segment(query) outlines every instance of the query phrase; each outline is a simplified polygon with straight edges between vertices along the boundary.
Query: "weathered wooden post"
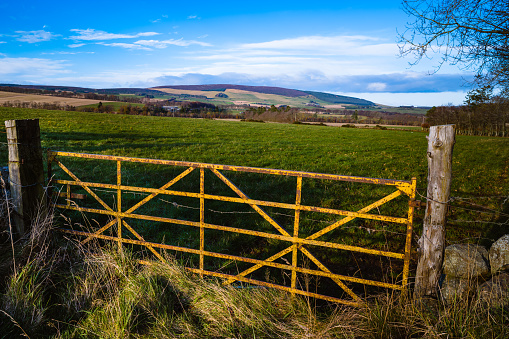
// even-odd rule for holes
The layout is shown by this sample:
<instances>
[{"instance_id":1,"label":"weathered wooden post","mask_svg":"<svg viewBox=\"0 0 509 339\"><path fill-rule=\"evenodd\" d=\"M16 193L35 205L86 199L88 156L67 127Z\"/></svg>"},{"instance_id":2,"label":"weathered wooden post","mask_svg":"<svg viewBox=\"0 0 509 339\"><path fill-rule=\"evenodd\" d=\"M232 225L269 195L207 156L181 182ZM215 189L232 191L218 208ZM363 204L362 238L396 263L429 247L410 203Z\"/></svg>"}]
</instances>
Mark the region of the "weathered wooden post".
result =
<instances>
[{"instance_id":1,"label":"weathered wooden post","mask_svg":"<svg viewBox=\"0 0 509 339\"><path fill-rule=\"evenodd\" d=\"M8 142L9 162L9 179L12 201L14 205L13 223L17 238L29 231L33 220L38 213L45 212L44 191L44 174L42 152L40 136L39 119L31 120L11 120L5 121Z\"/></svg>"},{"instance_id":2,"label":"weathered wooden post","mask_svg":"<svg viewBox=\"0 0 509 339\"><path fill-rule=\"evenodd\" d=\"M455 142L455 134L454 125L431 126L428 138L428 175L427 200L422 235L418 242L418 251L419 257L415 282L414 297L419 298L425 296L437 297L438 292L438 284L442 271L445 237L445 228L447 207L450 195L452 160L453 147Z\"/></svg>"}]
</instances>

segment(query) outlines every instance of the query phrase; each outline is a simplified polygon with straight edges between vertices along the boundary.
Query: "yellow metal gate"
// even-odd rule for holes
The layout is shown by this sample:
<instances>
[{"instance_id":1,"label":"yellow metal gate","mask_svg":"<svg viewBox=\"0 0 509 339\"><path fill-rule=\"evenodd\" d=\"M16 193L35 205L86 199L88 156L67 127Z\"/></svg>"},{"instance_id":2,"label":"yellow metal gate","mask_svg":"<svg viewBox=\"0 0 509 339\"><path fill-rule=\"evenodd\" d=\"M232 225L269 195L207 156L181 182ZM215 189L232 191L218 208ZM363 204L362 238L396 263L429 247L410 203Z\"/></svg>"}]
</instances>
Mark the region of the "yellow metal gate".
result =
<instances>
[{"instance_id":1,"label":"yellow metal gate","mask_svg":"<svg viewBox=\"0 0 509 339\"><path fill-rule=\"evenodd\" d=\"M52 186L62 187L59 196L65 198L66 204L56 203L55 208L100 214L110 216L111 220L92 233L67 229L60 231L85 236L84 243L94 238L115 241L120 244L132 244L144 246L158 258L165 261L158 248L195 254L199 256L199 267L188 267L192 272L223 278L226 285L237 281L285 290L293 294L299 294L351 305L358 305L362 300L344 282L351 282L399 290L405 289L408 281L413 218L416 180L406 181L282 170L188 162L76 153L48 151L48 172ZM390 194L356 211L348 211L301 204L303 178L329 180L392 186L395 190ZM309 250L309 246L343 250L403 260L403 270L399 283L390 283L337 274L330 270ZM322 236L357 218L369 219L405 225L406 231L404 253L399 253L317 240ZM205 250L205 229L212 229L283 241L288 244L286 248L263 260L213 252ZM295 203L285 203L251 199L224 175L221 171L230 171L294 177L296 181ZM205 200L214 200L248 205L269 223L278 233L273 233L205 223ZM195 227L199 229L199 248L193 248L148 242L128 223L128 219L152 221ZM193 221L137 214L137 209L159 195L168 195L199 199L199 220ZM134 187L122 183L122 163L138 163L164 165L183 167L184 171L158 188ZM109 184L83 181L61 162L64 157L103 160L116 163L116 184ZM297 273L329 278L351 297L347 300L311 292L298 288L296 281ZM310 211L342 216L341 219L314 233L305 237L299 237L300 214L304 211ZM250 268L236 274L229 274L204 270L204 257L219 258L252 264ZM253 272L263 267L272 267L292 272L289 287L247 277ZM402 195L408 196L408 212L406 218L367 213ZM204 171L210 171L234 192L236 197L212 194L205 191ZM287 231L261 208L265 206L293 210L293 232ZM197 169L200 173L199 192L176 191L169 188ZM78 195L72 192L72 187L80 187L104 208L100 209L79 206L75 199ZM128 209L122 209L122 192L145 192L147 196ZM108 189L116 193L116 206L109 206L95 193L93 189ZM56 164L70 177L66 180L52 177L52 164ZM316 265L318 269L303 268L298 260L299 252ZM291 253L292 262L279 263L275 260ZM105 235L105 231L116 225L116 235ZM134 235L129 238L122 234L127 231Z\"/></svg>"}]
</instances>

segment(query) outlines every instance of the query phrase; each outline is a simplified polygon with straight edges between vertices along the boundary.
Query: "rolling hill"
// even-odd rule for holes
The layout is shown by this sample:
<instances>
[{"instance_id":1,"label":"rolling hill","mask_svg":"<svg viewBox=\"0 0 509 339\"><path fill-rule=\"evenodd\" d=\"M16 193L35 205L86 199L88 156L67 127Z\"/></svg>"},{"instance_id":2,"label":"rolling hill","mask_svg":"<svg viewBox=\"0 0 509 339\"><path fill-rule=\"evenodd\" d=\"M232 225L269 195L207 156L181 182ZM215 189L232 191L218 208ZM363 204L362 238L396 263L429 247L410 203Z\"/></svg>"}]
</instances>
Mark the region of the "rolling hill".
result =
<instances>
[{"instance_id":1,"label":"rolling hill","mask_svg":"<svg viewBox=\"0 0 509 339\"><path fill-rule=\"evenodd\" d=\"M298 90L279 87L261 86L249 86L229 84L162 86L151 88L118 88L98 89L79 87L42 85L32 85L0 84L0 90L18 92L22 90L35 91L56 92L91 93L114 95L129 95L143 97L148 96L163 100L174 99L180 101L199 101L211 103L217 105L286 105L294 107L314 107L336 108L356 106L362 108L367 108L375 106L373 102L363 99L320 92ZM35 94L50 94L48 93L31 93Z\"/></svg>"},{"instance_id":2,"label":"rolling hill","mask_svg":"<svg viewBox=\"0 0 509 339\"><path fill-rule=\"evenodd\" d=\"M205 96L206 98L214 100L215 98L228 99L233 103L238 102L244 102L252 104L284 105L299 106L303 106L316 104L321 106L338 105L353 105L365 107L370 107L375 105L373 102L359 98L337 95L328 93L290 89L278 87L260 86L251 86L224 84L213 84L211 85L194 85L160 86L150 89L157 90L176 95Z\"/></svg>"}]
</instances>

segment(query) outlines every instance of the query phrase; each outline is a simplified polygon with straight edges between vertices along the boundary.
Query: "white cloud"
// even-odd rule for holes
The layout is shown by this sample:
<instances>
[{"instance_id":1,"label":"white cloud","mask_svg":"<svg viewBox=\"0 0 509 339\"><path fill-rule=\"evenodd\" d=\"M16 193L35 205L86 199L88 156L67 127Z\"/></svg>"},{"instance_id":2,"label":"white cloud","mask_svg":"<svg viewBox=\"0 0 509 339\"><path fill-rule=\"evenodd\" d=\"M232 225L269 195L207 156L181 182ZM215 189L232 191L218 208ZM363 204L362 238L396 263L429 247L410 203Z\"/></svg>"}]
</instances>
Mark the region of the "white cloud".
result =
<instances>
[{"instance_id":1,"label":"white cloud","mask_svg":"<svg viewBox=\"0 0 509 339\"><path fill-rule=\"evenodd\" d=\"M39 30L35 31L15 31L17 32L14 32L22 35L16 39L19 41L30 43L36 43L50 40L54 37L58 36L59 35L54 35L53 33L42 30Z\"/></svg>"},{"instance_id":2,"label":"white cloud","mask_svg":"<svg viewBox=\"0 0 509 339\"><path fill-rule=\"evenodd\" d=\"M70 48L76 48L81 47L87 44L82 43L79 43L77 44L72 44L67 46Z\"/></svg>"},{"instance_id":3,"label":"white cloud","mask_svg":"<svg viewBox=\"0 0 509 339\"><path fill-rule=\"evenodd\" d=\"M101 42L97 44L106 46L117 47L134 50L142 50L151 51L152 49L150 48L135 44L127 43L105 43Z\"/></svg>"},{"instance_id":4,"label":"white cloud","mask_svg":"<svg viewBox=\"0 0 509 339\"><path fill-rule=\"evenodd\" d=\"M201 18L196 15L191 15L186 18L191 20L194 19L199 19Z\"/></svg>"},{"instance_id":5,"label":"white cloud","mask_svg":"<svg viewBox=\"0 0 509 339\"><path fill-rule=\"evenodd\" d=\"M447 104L460 105L463 103L467 93L466 91L443 91L445 92L430 93L426 92L408 93L372 93L366 92L362 93L356 92L331 92L335 94L358 97L383 105L398 106L408 105L429 107L434 106L449 105Z\"/></svg>"},{"instance_id":6,"label":"white cloud","mask_svg":"<svg viewBox=\"0 0 509 339\"><path fill-rule=\"evenodd\" d=\"M288 53L280 53L277 51L270 51L266 53L259 51L249 52L251 51L230 51L215 51L218 52L210 55L205 54L196 56L196 54L189 56L187 60L194 60L203 63L200 72L211 74L219 74L227 72L234 72L254 74L262 74L267 76L271 74L286 74L293 75L304 72L310 69L324 73L330 76L362 74L381 74L395 71L390 65L386 65L382 60L369 60L366 64L366 58L339 58L335 56L303 55Z\"/></svg>"},{"instance_id":7,"label":"white cloud","mask_svg":"<svg viewBox=\"0 0 509 339\"><path fill-rule=\"evenodd\" d=\"M5 57L0 59L0 74L4 76L7 75L27 75L31 76L35 74L38 76L48 76L65 73L68 73L66 60L54 60L38 58L11 58Z\"/></svg>"},{"instance_id":8,"label":"white cloud","mask_svg":"<svg viewBox=\"0 0 509 339\"><path fill-rule=\"evenodd\" d=\"M138 45L148 46L156 48L165 48L169 45L183 46L184 47L192 45L209 46L211 46L211 44L199 41L194 40L174 39L170 39L168 40L140 40L133 43L136 44L140 44Z\"/></svg>"},{"instance_id":9,"label":"white cloud","mask_svg":"<svg viewBox=\"0 0 509 339\"><path fill-rule=\"evenodd\" d=\"M306 36L288 39L275 40L264 42L243 44L239 46L239 49L246 50L271 50L290 51L293 53L300 53L334 55L396 55L399 51L396 43L382 43L380 38L359 35L353 36L337 36L333 37L315 36Z\"/></svg>"},{"instance_id":10,"label":"white cloud","mask_svg":"<svg viewBox=\"0 0 509 339\"><path fill-rule=\"evenodd\" d=\"M95 52L75 52L61 51L59 52L53 52L41 53L44 55L69 55L86 54L95 54Z\"/></svg>"},{"instance_id":11,"label":"white cloud","mask_svg":"<svg viewBox=\"0 0 509 339\"><path fill-rule=\"evenodd\" d=\"M273 74L233 72L226 72L218 74L207 73L201 69L183 73L161 71L163 75L157 79L161 85L175 84L229 83L251 85L276 86L307 90L312 90L328 92L338 92L361 93L365 95L369 93L382 99L386 93L389 97L395 94L407 93L409 97L418 92L424 97L426 92L436 103L437 94L446 92L457 93L466 91L465 87L461 87L462 79L461 75L454 74L429 76L423 73L418 77L414 76L406 77L404 73L399 73L380 75L354 75L348 76L332 75L316 70L308 70L294 74L287 73L274 69Z\"/></svg>"},{"instance_id":12,"label":"white cloud","mask_svg":"<svg viewBox=\"0 0 509 339\"><path fill-rule=\"evenodd\" d=\"M68 38L75 40L84 40L88 41L97 40L109 40L118 39L137 38L141 37L158 35L161 33L153 32L143 32L135 34L120 34L110 33L93 29L71 29L72 32L75 32L79 35L72 36Z\"/></svg>"},{"instance_id":13,"label":"white cloud","mask_svg":"<svg viewBox=\"0 0 509 339\"><path fill-rule=\"evenodd\" d=\"M187 61L193 61L202 65L199 71L208 74L220 74L228 72L233 72L269 76L275 72L279 74L295 75L305 72L310 69L324 73L331 77L339 76L384 74L400 72L405 62L397 57L398 49L396 44L388 43L381 38L363 35L329 36L304 36L293 38L235 45L221 50L207 50L188 56Z\"/></svg>"},{"instance_id":14,"label":"white cloud","mask_svg":"<svg viewBox=\"0 0 509 339\"><path fill-rule=\"evenodd\" d=\"M167 40L139 40L132 43L105 43L103 42L97 43L106 46L118 47L135 50L144 50L151 51L155 48L160 49L166 48L171 45L186 47L191 45L208 46L212 46L209 44L204 42L192 40L176 39L171 39Z\"/></svg>"},{"instance_id":15,"label":"white cloud","mask_svg":"<svg viewBox=\"0 0 509 339\"><path fill-rule=\"evenodd\" d=\"M373 83L369 83L367 86L367 90L377 92L385 91L387 88L387 84L380 82L375 82Z\"/></svg>"},{"instance_id":16,"label":"white cloud","mask_svg":"<svg viewBox=\"0 0 509 339\"><path fill-rule=\"evenodd\" d=\"M166 19L170 16L166 15L161 15L161 18L156 19L154 20L150 20L150 22L155 23L161 22L164 19Z\"/></svg>"}]
</instances>

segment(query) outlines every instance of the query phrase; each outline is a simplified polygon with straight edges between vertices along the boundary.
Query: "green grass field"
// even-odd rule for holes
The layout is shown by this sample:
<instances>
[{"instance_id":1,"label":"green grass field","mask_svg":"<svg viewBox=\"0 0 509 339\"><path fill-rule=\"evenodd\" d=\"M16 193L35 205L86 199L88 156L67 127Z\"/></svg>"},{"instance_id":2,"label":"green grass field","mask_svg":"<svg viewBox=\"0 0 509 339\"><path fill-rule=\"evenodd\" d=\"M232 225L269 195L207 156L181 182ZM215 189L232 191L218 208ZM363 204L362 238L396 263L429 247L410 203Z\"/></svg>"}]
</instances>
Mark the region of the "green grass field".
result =
<instances>
[{"instance_id":1,"label":"green grass field","mask_svg":"<svg viewBox=\"0 0 509 339\"><path fill-rule=\"evenodd\" d=\"M420 114L425 115L429 109L417 107L402 107L384 106L380 106L382 107L370 108L372 107L362 108L362 110L377 111L381 111L381 112L385 111L394 112L402 114ZM349 110L353 110L358 109L360 108L353 108Z\"/></svg>"},{"instance_id":2,"label":"green grass field","mask_svg":"<svg viewBox=\"0 0 509 339\"><path fill-rule=\"evenodd\" d=\"M113 107L113 110L117 111L123 106L129 106L127 105L139 107L144 107L144 104L138 103L117 102L106 102L108 103L103 103L104 106L109 106ZM78 106L81 108L89 108L87 107L93 108L97 108L98 106L98 104L91 104L93 105L88 105Z\"/></svg>"},{"instance_id":3,"label":"green grass field","mask_svg":"<svg viewBox=\"0 0 509 339\"><path fill-rule=\"evenodd\" d=\"M266 124L223 121L83 113L73 112L0 108L0 120L34 118L40 118L43 148L54 150L212 163L284 169L336 174L408 180L416 176L421 193L425 193L427 171L426 150L427 145L426 134L419 131L411 132L407 131L352 129L308 125ZM452 195L464 198L483 196L507 195L509 188L508 168L509 164L509 139L480 137L457 136L454 155ZM1 151L0 163L7 164L7 152ZM0 132L5 132L5 126L1 124Z\"/></svg>"},{"instance_id":4,"label":"green grass field","mask_svg":"<svg viewBox=\"0 0 509 339\"><path fill-rule=\"evenodd\" d=\"M419 195L425 195L427 170L426 150L427 146L426 134L419 131L377 130L317 126L188 119L4 108L0 108L0 120L39 118L40 122L43 148L63 151L271 168L381 178L409 180L416 176ZM447 227L447 243L478 242L489 244L508 229L498 226L508 214L507 197L509 193L509 138L497 138L458 136L454 150L452 196L456 198L452 204ZM369 185L310 181L305 180L302 201L321 206L355 211L378 199L387 190ZM355 227L339 230L325 239L383 249L400 250L402 245L401 228L374 222L358 220L351 224ZM256 175L227 174L251 198L285 202L295 201L295 183L291 180L264 179ZM215 248L227 252L243 251L246 256L253 253L266 257L281 245L231 235L224 237L217 232L210 231L210 238ZM152 165L125 165L124 179L128 184L149 187L159 187L180 171ZM151 226L141 223L134 225L144 231L147 239L197 247L196 230L182 231L181 227ZM115 165L98 162L81 162L64 159L84 181L115 182ZM183 199L170 201L190 208L178 208L160 201L158 205L148 205L141 211L192 220L197 218L197 202ZM220 214L214 216L214 223L250 228L263 227L262 222L251 216ZM309 213L303 215L302 234L308 234L324 227L324 222L334 220L322 215ZM208 175L206 179L207 189L217 189L220 194L235 195ZM381 208L381 213L405 214L406 206L403 199L393 208ZM6 138L0 141L0 165L7 166ZM415 241L422 230L423 210L417 212L415 223ZM232 212L233 204L220 206L217 202L207 202L207 208ZM184 183L177 188L196 191L198 180L191 183ZM126 194L124 201L128 206L142 198ZM113 205L114 195L110 192L98 193ZM282 215L275 217L278 222L291 224L291 218ZM357 268L370 260L361 256L355 257ZM366 228L387 230L394 233L366 232ZM330 265L345 265L345 261L330 259ZM290 212L267 208L268 213ZM253 211L248 206L239 212ZM0 137L6 131L2 123ZM330 253L326 252L321 256L328 257Z\"/></svg>"},{"instance_id":5,"label":"green grass field","mask_svg":"<svg viewBox=\"0 0 509 339\"><path fill-rule=\"evenodd\" d=\"M409 179L414 176L418 178L418 187L424 187L426 175L426 138L423 132L371 130L302 125L242 123L237 122L119 115L5 108L0 108L0 120L35 118L40 119L43 147L48 149L128 156L264 167L349 175L401 179ZM454 195L465 196L484 194L488 196L507 193L507 168L509 156L509 139L458 136L454 151L453 184ZM8 155L2 151L0 162L6 164ZM0 132L5 132L5 126L1 124Z\"/></svg>"}]
</instances>

